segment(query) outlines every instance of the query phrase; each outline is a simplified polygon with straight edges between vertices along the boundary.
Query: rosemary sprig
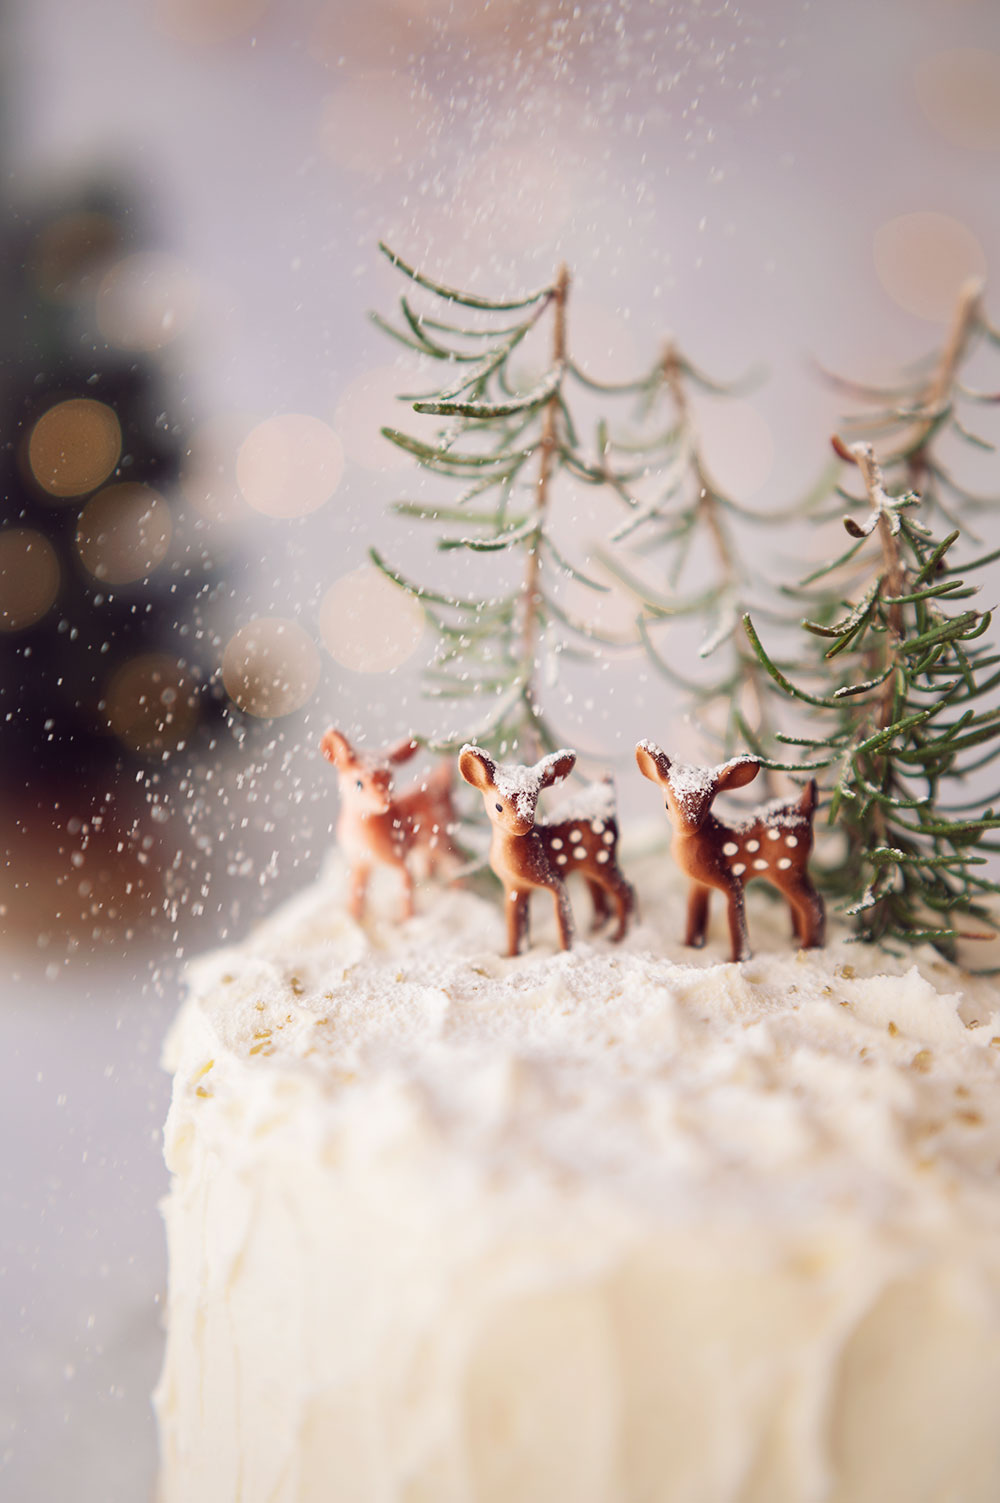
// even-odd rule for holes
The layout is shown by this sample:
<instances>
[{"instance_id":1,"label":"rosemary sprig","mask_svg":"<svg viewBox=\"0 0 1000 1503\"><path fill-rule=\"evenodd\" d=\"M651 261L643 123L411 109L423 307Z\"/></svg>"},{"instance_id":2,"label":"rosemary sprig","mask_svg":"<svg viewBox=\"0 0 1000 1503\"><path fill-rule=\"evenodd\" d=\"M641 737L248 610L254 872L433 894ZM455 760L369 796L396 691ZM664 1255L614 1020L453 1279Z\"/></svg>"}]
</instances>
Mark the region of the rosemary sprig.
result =
<instances>
[{"instance_id":1,"label":"rosemary sprig","mask_svg":"<svg viewBox=\"0 0 1000 1503\"><path fill-rule=\"evenodd\" d=\"M990 451L996 446L975 429L974 419L967 414L978 405L1000 403L1000 393L970 388L962 375L974 351L984 341L997 342L984 313L984 282L972 277L961 286L942 347L885 387L875 387L824 372L830 382L859 406L842 419L843 431L854 441L878 442L883 473L892 487L919 491L926 516L942 516L949 524L996 506L1000 497L981 495L971 490L941 455L941 439L951 436L976 449Z\"/></svg>"},{"instance_id":2,"label":"rosemary sprig","mask_svg":"<svg viewBox=\"0 0 1000 1503\"><path fill-rule=\"evenodd\" d=\"M572 408L575 389L588 393L595 385L570 358L566 331L571 276L563 265L549 284L524 298L486 298L440 284L382 245L393 265L432 303L432 313L423 313L403 295L398 325L376 316L378 325L428 361L445 367L436 388L407 398L416 413L444 420L434 436L418 438L396 427L381 430L426 472L460 487L447 504L401 502L396 509L413 520L446 526L435 542L441 553L490 554L489 603L410 581L373 550L371 557L387 576L418 599L438 637L438 648L423 685L429 698L463 701L468 718L443 747L475 739L501 756L515 754L529 762L560 744L543 708L545 693L557 676L560 659L630 645L608 637L567 609L558 587L567 581L602 594L609 588L576 559L556 528L560 482L566 480L626 491L636 464L630 456L613 456L602 440L593 451L584 449ZM528 336L548 324L548 355L545 369L526 387L513 364ZM499 571L505 582L499 594L495 581ZM639 382L624 389L634 395Z\"/></svg>"},{"instance_id":3,"label":"rosemary sprig","mask_svg":"<svg viewBox=\"0 0 1000 1503\"><path fill-rule=\"evenodd\" d=\"M657 555L664 561L664 584L658 589L646 585L631 566L612 553L603 561L641 607L637 630L652 665L682 694L721 756L743 746L758 752L772 734L769 701L775 688L739 625L754 592L755 581L733 529L736 519L768 520L740 505L719 486L706 459L692 409L690 387L696 387L716 395L736 396L747 389L747 379L727 386L702 374L671 342L639 388L639 417L651 435L628 446L631 453L645 455L643 500L624 487L618 492L629 513L611 536L612 544L630 543L645 559ZM678 673L662 640L674 623L694 621L702 632L698 655L704 667ZM703 543L711 560L709 578L696 593L681 591L681 581L690 555ZM658 416L666 404L667 417Z\"/></svg>"},{"instance_id":4,"label":"rosemary sprig","mask_svg":"<svg viewBox=\"0 0 1000 1503\"><path fill-rule=\"evenodd\" d=\"M940 541L914 514L920 500L911 490L892 495L870 444L836 442L839 455L859 468L869 509L864 522L845 517L844 526L855 542L849 552L810 576L811 616L801 624L822 652L813 661L809 690L799 686L772 661L748 615L744 621L748 642L763 668L784 693L810 705L808 739L781 734L779 741L809 748L810 761L795 767L814 767L829 797L829 820L845 836L844 860L828 877L863 939L931 944L951 958L961 937L980 937L991 920L983 899L1000 887L980 874L983 859L974 850L986 833L1000 826L991 806L967 817L953 790L984 758L966 753L985 746L995 758L1000 737L1000 711L980 703L996 686L998 676L982 677L997 657L982 640L991 623L990 612L953 607L953 598L970 596L947 562L949 551L961 538L957 527Z\"/></svg>"}]
</instances>

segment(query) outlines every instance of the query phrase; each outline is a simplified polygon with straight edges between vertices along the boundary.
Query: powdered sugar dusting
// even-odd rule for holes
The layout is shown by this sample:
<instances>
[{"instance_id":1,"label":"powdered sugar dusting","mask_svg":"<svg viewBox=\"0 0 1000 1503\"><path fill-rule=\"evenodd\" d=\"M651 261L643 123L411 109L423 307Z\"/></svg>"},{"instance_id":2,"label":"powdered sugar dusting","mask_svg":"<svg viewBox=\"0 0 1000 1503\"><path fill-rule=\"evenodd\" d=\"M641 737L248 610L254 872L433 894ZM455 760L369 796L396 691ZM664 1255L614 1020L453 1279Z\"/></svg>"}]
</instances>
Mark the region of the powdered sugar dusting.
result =
<instances>
[{"instance_id":1,"label":"powdered sugar dusting","mask_svg":"<svg viewBox=\"0 0 1000 1503\"><path fill-rule=\"evenodd\" d=\"M503 798L513 805L518 817L525 820L533 819L539 794L555 766L562 760L573 755L569 750L561 749L548 755L532 766L510 763L497 764L493 774L494 785Z\"/></svg>"},{"instance_id":2,"label":"powdered sugar dusting","mask_svg":"<svg viewBox=\"0 0 1000 1503\"><path fill-rule=\"evenodd\" d=\"M542 773L538 766L532 767L516 764L497 764L493 777L494 785L501 796L513 805L519 818L529 820L533 817L538 797L542 787Z\"/></svg>"},{"instance_id":3,"label":"powdered sugar dusting","mask_svg":"<svg viewBox=\"0 0 1000 1503\"><path fill-rule=\"evenodd\" d=\"M646 921L620 946L585 942L559 953L547 907L535 910L539 942L529 955L502 959L503 906L459 889L424 891L417 919L395 926L391 883L375 891L375 917L364 930L346 916L346 876L338 860L322 883L282 911L246 945L205 958L192 971L193 995L172 1047L175 1062L187 1058L192 1091L246 1094L303 1072L320 1087L332 1120L362 1121L374 1090L408 1081L408 1133L416 1100L427 1126L511 1166L522 1159L571 1175L676 1215L689 1195L731 1207L745 1195L757 1206L774 1197L794 1216L826 1191L870 1198L873 1213L899 1193L916 1198L982 1182L1000 1227L993 1175L1000 1152L1000 1053L988 1044L1000 1031L993 984L967 977L929 951L898 961L836 938L826 951L789 950L784 910L762 902L751 920L762 951L743 965L728 965L721 910L706 951L687 951L676 942L684 903L668 864L652 859L637 872ZM914 1171L913 1143L939 1163L937 1178ZM210 1058L216 1062L209 1076L194 1077ZM506 1085L498 1099L495 1084L500 1065Z\"/></svg>"},{"instance_id":4,"label":"powdered sugar dusting","mask_svg":"<svg viewBox=\"0 0 1000 1503\"><path fill-rule=\"evenodd\" d=\"M692 813L713 796L715 789L715 769L672 763L668 775L668 781L675 798L683 807L686 813Z\"/></svg>"},{"instance_id":5,"label":"powdered sugar dusting","mask_svg":"<svg viewBox=\"0 0 1000 1503\"><path fill-rule=\"evenodd\" d=\"M560 802L555 809L536 819L536 825L545 826L575 820L585 822L614 819L616 805L614 783L609 779L592 783L576 791Z\"/></svg>"}]
</instances>

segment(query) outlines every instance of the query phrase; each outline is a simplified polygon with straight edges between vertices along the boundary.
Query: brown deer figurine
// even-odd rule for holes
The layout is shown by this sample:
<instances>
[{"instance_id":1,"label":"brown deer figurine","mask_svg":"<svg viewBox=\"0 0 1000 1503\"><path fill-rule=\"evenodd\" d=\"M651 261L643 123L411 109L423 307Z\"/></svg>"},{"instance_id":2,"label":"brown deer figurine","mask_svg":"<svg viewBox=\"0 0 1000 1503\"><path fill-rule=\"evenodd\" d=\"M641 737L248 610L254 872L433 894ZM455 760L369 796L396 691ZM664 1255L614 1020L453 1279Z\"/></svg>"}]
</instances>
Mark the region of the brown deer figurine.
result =
<instances>
[{"instance_id":1,"label":"brown deer figurine","mask_svg":"<svg viewBox=\"0 0 1000 1503\"><path fill-rule=\"evenodd\" d=\"M355 751L342 733L332 728L322 738L321 750L339 773L340 811L336 837L352 862L350 911L355 920L362 921L368 882L373 864L385 864L397 869L403 884L402 918L413 917L413 877L409 861L411 854L419 860L428 874L432 874L446 861L459 857L448 833L457 820L451 801L451 766L445 761L419 782L398 794L394 790L394 769L411 758L420 746L412 739L380 752L363 754Z\"/></svg>"},{"instance_id":2,"label":"brown deer figurine","mask_svg":"<svg viewBox=\"0 0 1000 1503\"><path fill-rule=\"evenodd\" d=\"M565 778L575 765L576 753L565 749L550 754L531 766L498 763L480 747L465 745L458 764L463 778L481 791L492 828L489 863L504 886L509 956L517 955L528 936L530 895L534 889L545 888L553 894L561 949L570 949L573 938L573 921L564 878L574 870L586 879L594 907L594 929L610 918L612 901L617 911L617 926L611 938L621 941L634 905L634 892L616 864L618 832L611 781L590 786L549 817L535 818L538 793Z\"/></svg>"},{"instance_id":3,"label":"brown deer figurine","mask_svg":"<svg viewBox=\"0 0 1000 1503\"><path fill-rule=\"evenodd\" d=\"M822 946L824 938L824 906L810 879L806 865L813 845L813 818L816 805L816 782L810 779L798 801L774 801L756 808L747 820L727 826L709 811L718 792L743 787L755 778L761 764L744 754L711 769L674 764L658 746L644 739L636 748L636 759L643 776L665 789L667 810L673 826L672 855L690 881L685 944L698 947L704 944L712 888L721 890L727 897L732 961L751 958L743 901L746 882L759 877L771 883L790 904L794 932L801 948Z\"/></svg>"}]
</instances>

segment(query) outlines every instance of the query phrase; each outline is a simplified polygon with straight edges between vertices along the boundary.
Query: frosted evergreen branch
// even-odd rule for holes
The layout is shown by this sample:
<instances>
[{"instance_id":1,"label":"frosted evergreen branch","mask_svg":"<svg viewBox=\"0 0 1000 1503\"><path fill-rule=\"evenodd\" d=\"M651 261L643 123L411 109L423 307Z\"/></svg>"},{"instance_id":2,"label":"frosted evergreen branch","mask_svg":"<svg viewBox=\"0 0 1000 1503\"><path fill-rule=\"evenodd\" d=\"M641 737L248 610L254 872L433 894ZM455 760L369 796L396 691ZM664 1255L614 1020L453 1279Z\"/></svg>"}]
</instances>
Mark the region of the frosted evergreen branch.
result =
<instances>
[{"instance_id":1,"label":"frosted evergreen branch","mask_svg":"<svg viewBox=\"0 0 1000 1503\"><path fill-rule=\"evenodd\" d=\"M478 310L494 312L518 310L529 307L541 300L551 298L556 290L553 284L520 298L495 300L464 292L433 280L408 263L384 242L380 241L378 248L389 260L392 265L412 281L445 301Z\"/></svg>"}]
</instances>

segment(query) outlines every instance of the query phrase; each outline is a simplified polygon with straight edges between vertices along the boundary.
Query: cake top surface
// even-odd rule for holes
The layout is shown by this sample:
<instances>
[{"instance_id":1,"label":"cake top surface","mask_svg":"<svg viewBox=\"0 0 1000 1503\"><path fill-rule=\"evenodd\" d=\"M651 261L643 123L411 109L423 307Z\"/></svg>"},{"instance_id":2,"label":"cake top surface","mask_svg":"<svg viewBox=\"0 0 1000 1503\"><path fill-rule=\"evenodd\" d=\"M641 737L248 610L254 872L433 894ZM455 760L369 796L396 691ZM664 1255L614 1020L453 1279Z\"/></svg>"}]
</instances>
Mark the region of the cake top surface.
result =
<instances>
[{"instance_id":1,"label":"cake top surface","mask_svg":"<svg viewBox=\"0 0 1000 1503\"><path fill-rule=\"evenodd\" d=\"M643 895L643 920L620 946L582 937L570 952L555 951L551 913L543 894L535 899L536 948L515 959L502 958L502 904L457 887L424 888L417 917L399 926L392 919L398 895L389 878L375 886L371 916L362 927L346 914L346 869L335 855L319 882L281 909L245 943L209 954L191 967L189 999L168 1043L167 1063L175 1072L175 1106L195 1115L235 1154L248 1129L281 1138L306 1132L349 1145L354 1155L425 1154L441 1173L493 1175L522 1185L558 1182L570 1193L605 1195L623 1213L692 1221L700 1216L806 1218L851 1203L873 1218L934 1231L958 1199L1000 1229L1000 1018L995 980L967 975L927 948L898 958L834 935L824 951L795 951L784 904L748 897L754 959L724 964L723 913L717 910L705 951L680 946L684 897L665 853L626 864ZM571 889L582 928L586 896Z\"/></svg>"}]
</instances>

